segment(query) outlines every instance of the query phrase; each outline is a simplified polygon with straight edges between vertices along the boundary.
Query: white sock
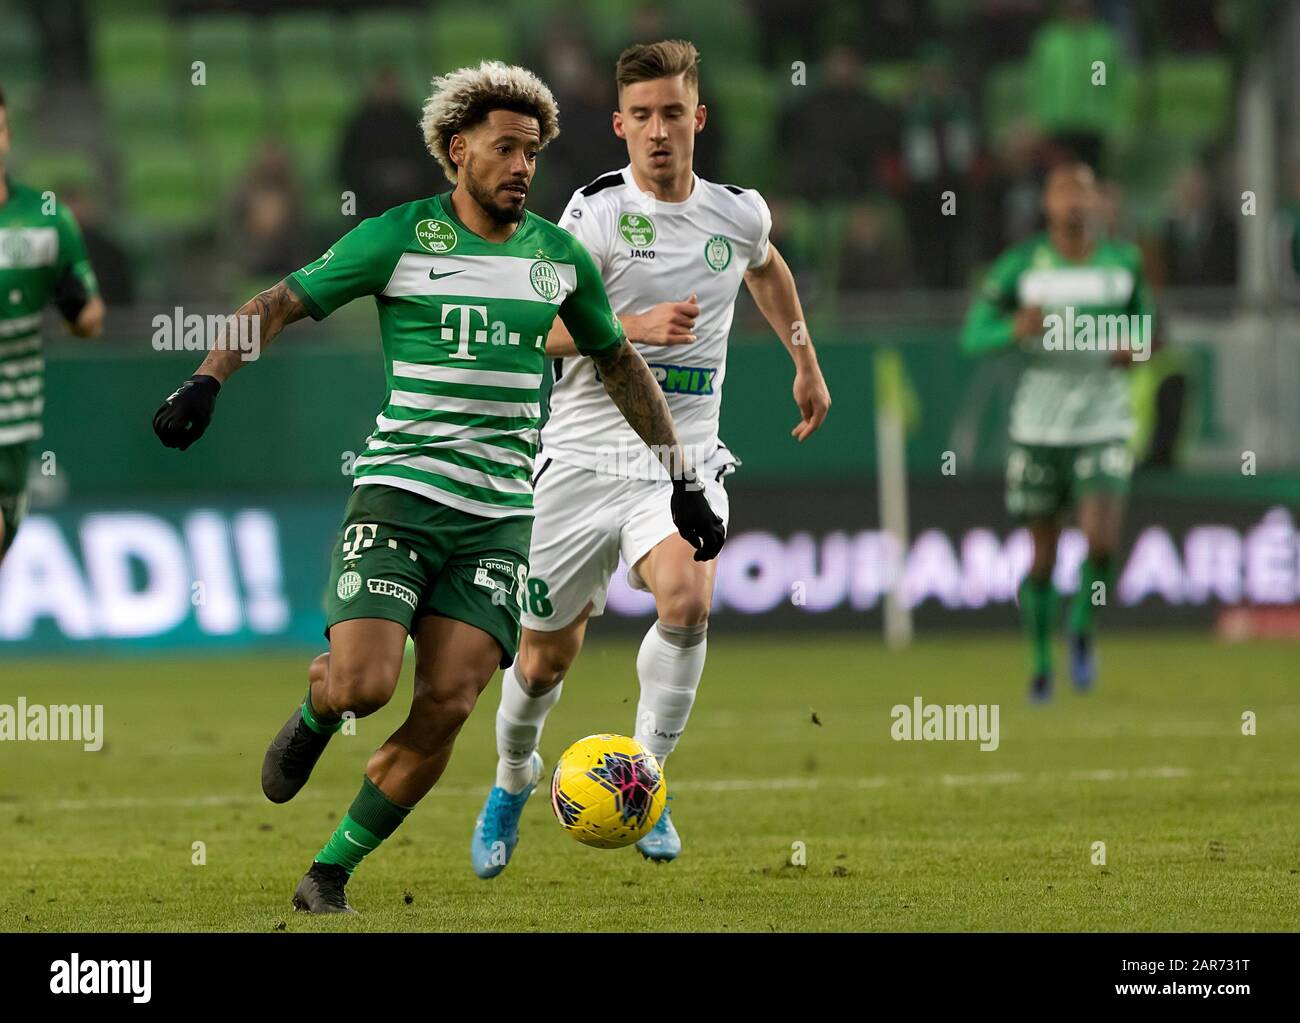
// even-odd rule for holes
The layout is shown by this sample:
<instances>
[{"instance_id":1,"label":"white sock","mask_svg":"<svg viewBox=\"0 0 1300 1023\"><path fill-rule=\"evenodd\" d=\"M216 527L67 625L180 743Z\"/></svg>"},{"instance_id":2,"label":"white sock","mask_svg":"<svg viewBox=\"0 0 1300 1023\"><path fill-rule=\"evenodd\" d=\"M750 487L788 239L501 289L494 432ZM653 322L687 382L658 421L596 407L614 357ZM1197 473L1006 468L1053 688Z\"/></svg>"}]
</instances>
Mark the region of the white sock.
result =
<instances>
[{"instance_id":1,"label":"white sock","mask_svg":"<svg viewBox=\"0 0 1300 1023\"><path fill-rule=\"evenodd\" d=\"M562 682L543 695L535 697L528 694L521 685L515 664L503 673L501 698L496 717L496 734L499 759L497 769L496 784L512 794L521 792L532 779L531 762L533 752L537 749L547 714L560 698Z\"/></svg>"},{"instance_id":2,"label":"white sock","mask_svg":"<svg viewBox=\"0 0 1300 1023\"><path fill-rule=\"evenodd\" d=\"M707 646L707 623L691 626L675 626L656 621L644 638L637 659L637 669L640 682L640 697L637 709L635 738L656 756L662 766L675 747L685 727L703 671Z\"/></svg>"}]
</instances>

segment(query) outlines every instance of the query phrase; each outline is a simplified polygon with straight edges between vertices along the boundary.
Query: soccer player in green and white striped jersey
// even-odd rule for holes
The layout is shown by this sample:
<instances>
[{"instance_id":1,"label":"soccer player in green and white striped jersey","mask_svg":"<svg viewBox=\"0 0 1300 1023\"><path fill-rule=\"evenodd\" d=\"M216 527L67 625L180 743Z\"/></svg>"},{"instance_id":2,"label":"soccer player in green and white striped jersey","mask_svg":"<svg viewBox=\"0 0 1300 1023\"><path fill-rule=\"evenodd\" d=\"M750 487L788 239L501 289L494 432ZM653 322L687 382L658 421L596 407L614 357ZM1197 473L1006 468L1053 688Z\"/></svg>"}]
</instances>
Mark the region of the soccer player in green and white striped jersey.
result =
<instances>
[{"instance_id":1,"label":"soccer player in green and white striped jersey","mask_svg":"<svg viewBox=\"0 0 1300 1023\"><path fill-rule=\"evenodd\" d=\"M74 336L89 338L101 333L105 311L77 221L52 192L42 192L14 181L5 171L11 138L4 95L0 90L0 562L11 545L27 504L27 481L30 445L41 438L44 406L44 366L41 327L45 306L56 305Z\"/></svg>"},{"instance_id":2,"label":"soccer player in green and white striped jersey","mask_svg":"<svg viewBox=\"0 0 1300 1023\"><path fill-rule=\"evenodd\" d=\"M295 907L313 912L350 912L343 886L363 857L389 836L443 773L459 730L497 666L509 667L516 653L532 522L532 463L536 450L546 338L557 315L598 367L613 403L675 478L674 523L703 559L717 556L725 533L683 457L663 393L611 310L599 274L583 246L565 231L524 210L539 151L558 133L558 111L547 86L525 69L486 62L436 79L422 119L426 143L456 188L364 221L320 257L242 307L237 315L256 318L263 346L290 323L309 315L319 320L356 297L374 297L382 337L387 393L365 453L357 460L355 484L332 560L326 619L330 650L312 662L308 695L269 747L261 772L264 793L281 803L297 794L345 713L363 717L386 704L395 690L408 632L416 638L415 694L407 720L370 759L360 793L294 893ZM222 338L194 375L157 410L154 427L166 446L187 448L207 428L219 387L240 364L239 348Z\"/></svg>"},{"instance_id":3,"label":"soccer player in green and white striped jersey","mask_svg":"<svg viewBox=\"0 0 1300 1023\"><path fill-rule=\"evenodd\" d=\"M1050 697L1052 685L1051 646L1056 615L1055 562L1063 515L1073 506L1089 546L1068 620L1071 677L1078 690L1090 689L1095 677L1093 638L1095 610L1108 602L1132 462L1129 443L1135 429L1125 366L1151 355L1153 306L1136 245L1096 237L1097 190L1093 172L1085 163L1060 164L1049 173L1044 192L1047 231L1006 251L991 269L964 325L961 345L969 352L987 352L1018 346L1025 354L1025 365L1012 403L1007 481L1008 512L1025 522L1033 538L1033 561L1019 592L1021 614L1031 649L1031 699L1042 701Z\"/></svg>"}]
</instances>

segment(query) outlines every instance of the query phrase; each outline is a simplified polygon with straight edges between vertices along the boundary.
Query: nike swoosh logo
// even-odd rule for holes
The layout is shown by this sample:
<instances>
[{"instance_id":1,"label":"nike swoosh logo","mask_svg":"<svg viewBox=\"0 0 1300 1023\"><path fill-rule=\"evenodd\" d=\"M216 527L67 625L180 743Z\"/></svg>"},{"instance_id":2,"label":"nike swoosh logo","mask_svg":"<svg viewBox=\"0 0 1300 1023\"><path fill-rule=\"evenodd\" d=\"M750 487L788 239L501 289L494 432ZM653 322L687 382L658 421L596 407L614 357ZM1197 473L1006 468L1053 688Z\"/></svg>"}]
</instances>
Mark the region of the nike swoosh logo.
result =
<instances>
[{"instance_id":1,"label":"nike swoosh logo","mask_svg":"<svg viewBox=\"0 0 1300 1023\"><path fill-rule=\"evenodd\" d=\"M429 276L429 280L437 280L464 272L464 269L440 273L433 270L430 271Z\"/></svg>"},{"instance_id":2,"label":"nike swoosh logo","mask_svg":"<svg viewBox=\"0 0 1300 1023\"><path fill-rule=\"evenodd\" d=\"M352 838L349 831L345 831L345 839L363 849L370 851L377 847L368 846L361 843Z\"/></svg>"}]
</instances>

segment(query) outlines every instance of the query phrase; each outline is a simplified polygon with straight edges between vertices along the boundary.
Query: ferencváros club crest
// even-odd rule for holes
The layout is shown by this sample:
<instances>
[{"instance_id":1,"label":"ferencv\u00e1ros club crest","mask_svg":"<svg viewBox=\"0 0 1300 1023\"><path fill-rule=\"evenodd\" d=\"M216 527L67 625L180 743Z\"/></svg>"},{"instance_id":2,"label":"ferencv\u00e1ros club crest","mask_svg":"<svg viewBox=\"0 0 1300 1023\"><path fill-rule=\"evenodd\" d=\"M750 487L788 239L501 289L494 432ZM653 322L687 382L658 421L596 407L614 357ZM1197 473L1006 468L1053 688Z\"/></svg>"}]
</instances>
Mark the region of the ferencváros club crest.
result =
<instances>
[{"instance_id":1,"label":"ferencv\u00e1ros club crest","mask_svg":"<svg viewBox=\"0 0 1300 1023\"><path fill-rule=\"evenodd\" d=\"M712 236L706 244L704 252L706 262L713 271L720 272L730 264L732 257L732 247L728 239L722 236Z\"/></svg>"},{"instance_id":2,"label":"ferencv\u00e1ros club crest","mask_svg":"<svg viewBox=\"0 0 1300 1023\"><path fill-rule=\"evenodd\" d=\"M416 240L421 247L434 254L444 254L451 251L456 245L458 239L454 228L446 222L434 219L425 219L418 223L415 230Z\"/></svg>"},{"instance_id":3,"label":"ferencv\u00e1ros club crest","mask_svg":"<svg viewBox=\"0 0 1300 1023\"><path fill-rule=\"evenodd\" d=\"M534 290L546 301L553 301L559 293L560 287L559 276L553 264L545 260L539 260L533 264L530 270L530 281Z\"/></svg>"},{"instance_id":4,"label":"ferencv\u00e1ros club crest","mask_svg":"<svg viewBox=\"0 0 1300 1023\"><path fill-rule=\"evenodd\" d=\"M620 234L625 241L634 248L648 248L654 244L656 237L656 230L652 221L649 217L634 213L622 213L619 219L618 226Z\"/></svg>"},{"instance_id":5,"label":"ferencv\u00e1ros club crest","mask_svg":"<svg viewBox=\"0 0 1300 1023\"><path fill-rule=\"evenodd\" d=\"M341 573L337 583L336 592L339 599L346 602L352 599L360 591L362 580L360 574L352 569Z\"/></svg>"}]
</instances>

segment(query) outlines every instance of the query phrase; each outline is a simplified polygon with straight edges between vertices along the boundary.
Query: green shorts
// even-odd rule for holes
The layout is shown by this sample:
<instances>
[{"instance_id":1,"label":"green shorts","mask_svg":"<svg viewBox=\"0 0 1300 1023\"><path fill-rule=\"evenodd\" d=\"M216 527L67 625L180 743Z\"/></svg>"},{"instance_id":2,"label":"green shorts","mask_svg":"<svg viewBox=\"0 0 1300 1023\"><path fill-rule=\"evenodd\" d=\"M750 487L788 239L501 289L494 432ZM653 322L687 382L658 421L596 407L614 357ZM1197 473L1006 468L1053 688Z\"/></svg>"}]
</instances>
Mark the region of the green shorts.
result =
<instances>
[{"instance_id":1,"label":"green shorts","mask_svg":"<svg viewBox=\"0 0 1300 1023\"><path fill-rule=\"evenodd\" d=\"M495 519L472 515L413 493L379 483L355 487L347 505L344 523L332 553L329 583L325 598L326 630L343 620L378 618L394 621L411 631L414 620L428 614L437 614L475 626L495 638L502 648L502 668L512 664L518 647L521 605L528 568L527 561L533 517L516 515Z\"/></svg>"},{"instance_id":2,"label":"green shorts","mask_svg":"<svg viewBox=\"0 0 1300 1023\"><path fill-rule=\"evenodd\" d=\"M13 445L0 446L0 519L3 523L3 536L0 540L0 555L5 554L14 541L18 527L27 510L28 500L28 479L29 445L25 442Z\"/></svg>"},{"instance_id":3,"label":"green shorts","mask_svg":"<svg viewBox=\"0 0 1300 1023\"><path fill-rule=\"evenodd\" d=\"M1132 455L1125 441L1111 441L1096 444L1052 446L1012 443L1007 465L1006 509L1013 516L1023 519L1053 517L1088 493L1103 490L1123 495L1127 492L1132 469Z\"/></svg>"}]
</instances>

